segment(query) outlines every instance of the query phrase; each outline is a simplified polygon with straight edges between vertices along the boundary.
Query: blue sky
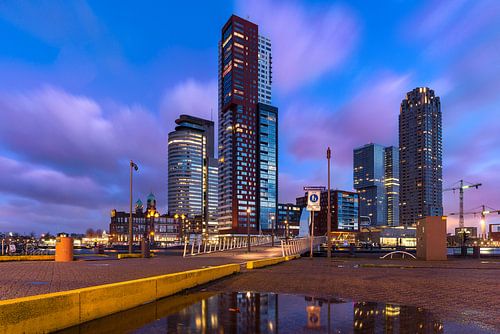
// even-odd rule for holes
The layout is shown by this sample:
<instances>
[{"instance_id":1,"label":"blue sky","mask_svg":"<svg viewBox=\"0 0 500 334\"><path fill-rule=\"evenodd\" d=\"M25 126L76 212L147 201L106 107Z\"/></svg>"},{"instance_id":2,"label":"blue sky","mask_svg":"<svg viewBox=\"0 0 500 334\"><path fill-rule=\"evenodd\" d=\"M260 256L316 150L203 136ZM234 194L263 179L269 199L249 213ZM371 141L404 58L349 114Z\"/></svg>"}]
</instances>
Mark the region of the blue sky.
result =
<instances>
[{"instance_id":1,"label":"blue sky","mask_svg":"<svg viewBox=\"0 0 500 334\"><path fill-rule=\"evenodd\" d=\"M352 149L369 142L397 146L397 119L400 102L408 91L418 86L429 86L442 100L444 147L444 185L450 185L461 179L485 184L480 190L471 190L466 195L466 210L484 204L500 209L500 175L500 140L498 136L500 89L500 3L496 1L391 1L383 2L281 1L262 0L256 1L141 2L117 1L3 1L0 6L0 117L0 231L40 232L83 231L88 227L108 229L110 208L127 209L127 161L132 158L140 165L134 197L145 197L150 190L156 193L161 210L166 211L166 140L178 114L185 113L210 118L211 110L217 111L217 45L220 28L233 12L258 24L260 32L272 39L274 68L273 103L280 109L280 201L294 201L304 185L326 183L325 150L329 144L333 150L333 185L343 189L352 189ZM445 193L445 212L458 211L458 195ZM478 218L470 217L468 224L477 224Z\"/></svg>"}]
</instances>

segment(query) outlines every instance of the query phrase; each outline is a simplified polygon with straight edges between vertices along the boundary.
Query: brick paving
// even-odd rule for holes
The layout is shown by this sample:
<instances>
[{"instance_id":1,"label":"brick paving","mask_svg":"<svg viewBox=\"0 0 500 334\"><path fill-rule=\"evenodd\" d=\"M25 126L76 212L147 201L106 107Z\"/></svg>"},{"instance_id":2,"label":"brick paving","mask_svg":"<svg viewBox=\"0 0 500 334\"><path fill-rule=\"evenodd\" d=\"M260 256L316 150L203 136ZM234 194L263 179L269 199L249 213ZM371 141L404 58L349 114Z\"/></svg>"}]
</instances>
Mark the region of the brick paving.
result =
<instances>
[{"instance_id":1,"label":"brick paving","mask_svg":"<svg viewBox=\"0 0 500 334\"><path fill-rule=\"evenodd\" d=\"M330 296L359 301L385 302L424 307L443 320L447 320L473 324L491 330L500 332L500 260L451 260L444 262L434 262L368 259L335 259L317 258L313 259L303 258L274 266L251 271L215 282L207 288L212 291L253 291L300 294L322 297Z\"/></svg>"},{"instance_id":2,"label":"brick paving","mask_svg":"<svg viewBox=\"0 0 500 334\"><path fill-rule=\"evenodd\" d=\"M169 253L146 259L127 259L117 260L113 258L100 258L96 261L83 260L65 263L57 263L53 261L6 262L0 263L0 300L9 299L68 290L141 278L201 268L205 267L233 263L241 263L248 260L277 256L281 256L281 249L277 247L255 247L249 255L243 249L183 258L179 250L173 250ZM89 259L92 257L80 257Z\"/></svg>"}]
</instances>

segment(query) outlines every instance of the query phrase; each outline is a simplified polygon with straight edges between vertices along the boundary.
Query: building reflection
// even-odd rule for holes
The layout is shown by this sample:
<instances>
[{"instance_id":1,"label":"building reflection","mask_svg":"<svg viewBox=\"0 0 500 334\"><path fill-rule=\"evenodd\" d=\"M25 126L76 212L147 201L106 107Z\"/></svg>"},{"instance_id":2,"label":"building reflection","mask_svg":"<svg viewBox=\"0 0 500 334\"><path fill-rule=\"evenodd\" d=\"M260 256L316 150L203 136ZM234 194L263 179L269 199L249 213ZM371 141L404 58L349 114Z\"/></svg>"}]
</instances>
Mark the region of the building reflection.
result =
<instances>
[{"instance_id":1,"label":"building reflection","mask_svg":"<svg viewBox=\"0 0 500 334\"><path fill-rule=\"evenodd\" d=\"M444 333L443 324L439 321L435 320L429 312L421 308L391 304L368 302L359 302L354 304L354 308L353 327L354 333L377 333L381 332L388 333Z\"/></svg>"},{"instance_id":2,"label":"building reflection","mask_svg":"<svg viewBox=\"0 0 500 334\"><path fill-rule=\"evenodd\" d=\"M186 294L180 294L77 326L63 331L61 333L120 333L124 332L147 333L296 333L444 333L443 323L437 320L427 311L421 308L370 302L351 302L333 298L321 298L292 295L279 295L272 293L240 292L230 293L203 292L193 292Z\"/></svg>"}]
</instances>

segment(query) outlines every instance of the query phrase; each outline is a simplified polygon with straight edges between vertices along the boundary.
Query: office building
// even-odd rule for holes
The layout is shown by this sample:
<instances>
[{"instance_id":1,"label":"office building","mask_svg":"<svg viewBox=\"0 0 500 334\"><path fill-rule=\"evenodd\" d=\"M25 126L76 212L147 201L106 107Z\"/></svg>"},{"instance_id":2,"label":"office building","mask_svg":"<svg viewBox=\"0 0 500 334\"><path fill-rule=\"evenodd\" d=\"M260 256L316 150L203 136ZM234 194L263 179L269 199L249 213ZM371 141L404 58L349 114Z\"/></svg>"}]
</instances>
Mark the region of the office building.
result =
<instances>
[{"instance_id":1,"label":"office building","mask_svg":"<svg viewBox=\"0 0 500 334\"><path fill-rule=\"evenodd\" d=\"M399 151L398 147L391 146L384 149L384 175L385 197L386 204L387 224L389 226L399 226L399 155Z\"/></svg>"},{"instance_id":2,"label":"office building","mask_svg":"<svg viewBox=\"0 0 500 334\"><path fill-rule=\"evenodd\" d=\"M277 108L270 105L271 99L272 67L271 44L269 39L259 36L257 25L233 14L223 27L219 47L219 200L218 230L220 234L246 234L248 224L252 234L270 230L272 219L276 219L277 197L277 118Z\"/></svg>"},{"instance_id":3,"label":"office building","mask_svg":"<svg viewBox=\"0 0 500 334\"><path fill-rule=\"evenodd\" d=\"M288 234L289 237L294 237L298 235L300 223L300 219L301 213L303 208L295 204L291 203L279 203L278 205L276 225L276 235L281 236L285 236Z\"/></svg>"},{"instance_id":4,"label":"office building","mask_svg":"<svg viewBox=\"0 0 500 334\"><path fill-rule=\"evenodd\" d=\"M395 147L385 147L381 145L371 143L355 149L353 155L353 169L354 187L359 194L360 217L374 226L382 226L384 225L397 226L399 219L398 209L399 203L399 172L398 149Z\"/></svg>"},{"instance_id":5,"label":"office building","mask_svg":"<svg viewBox=\"0 0 500 334\"><path fill-rule=\"evenodd\" d=\"M359 194L354 192L339 190L332 190L330 200L332 213L331 230L334 232L355 232L359 231ZM322 191L320 198L320 202L321 210L314 213L314 235L323 235L327 234L328 191ZM296 205L305 210L307 206L307 193L302 197L296 198Z\"/></svg>"},{"instance_id":6,"label":"office building","mask_svg":"<svg viewBox=\"0 0 500 334\"><path fill-rule=\"evenodd\" d=\"M215 233L216 225L218 180L217 169L217 161L214 155L214 122L186 115L181 115L176 121L177 126L168 136L168 206L170 215L183 215L193 222L196 217L202 223L202 233Z\"/></svg>"},{"instance_id":7,"label":"office building","mask_svg":"<svg viewBox=\"0 0 500 334\"><path fill-rule=\"evenodd\" d=\"M429 216L443 216L442 193L442 121L440 99L435 95L434 91L426 87L419 87L407 93L401 104L399 119L399 148L400 192L400 223L406 225L414 225L419 219Z\"/></svg>"},{"instance_id":8,"label":"office building","mask_svg":"<svg viewBox=\"0 0 500 334\"><path fill-rule=\"evenodd\" d=\"M276 218L278 194L278 177L277 173L278 161L278 137L278 109L272 106L258 102L257 108L259 117L258 134L258 183L259 187L258 200L258 207L259 223L261 231L268 231L272 229L272 223Z\"/></svg>"}]
</instances>

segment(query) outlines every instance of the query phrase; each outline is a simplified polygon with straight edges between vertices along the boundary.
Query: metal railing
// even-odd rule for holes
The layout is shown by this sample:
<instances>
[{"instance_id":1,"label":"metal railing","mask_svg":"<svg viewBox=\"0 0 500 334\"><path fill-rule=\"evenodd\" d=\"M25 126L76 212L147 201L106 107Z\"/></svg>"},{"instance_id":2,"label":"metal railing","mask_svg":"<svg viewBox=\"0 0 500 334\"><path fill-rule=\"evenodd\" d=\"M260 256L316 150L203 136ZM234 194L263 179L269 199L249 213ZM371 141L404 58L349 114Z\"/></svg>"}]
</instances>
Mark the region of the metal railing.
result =
<instances>
[{"instance_id":1,"label":"metal railing","mask_svg":"<svg viewBox=\"0 0 500 334\"><path fill-rule=\"evenodd\" d=\"M285 256L295 255L304 253L310 249L311 241L311 237L304 237L302 238L298 238L286 240L281 240L282 255ZM317 236L313 238L313 248L317 247L322 244L326 242L326 236Z\"/></svg>"},{"instance_id":2,"label":"metal railing","mask_svg":"<svg viewBox=\"0 0 500 334\"><path fill-rule=\"evenodd\" d=\"M213 239L204 240L200 238L190 238L184 242L184 246L183 257L217 252L221 252L235 249L246 248L248 244L248 236L220 236ZM250 236L250 246L257 246L271 243L273 237L267 235Z\"/></svg>"},{"instance_id":3,"label":"metal railing","mask_svg":"<svg viewBox=\"0 0 500 334\"><path fill-rule=\"evenodd\" d=\"M380 259L384 259L388 257L393 258L393 255L400 254L401 254L401 258L409 257L415 259L417 258L412 254L405 251L394 251L389 253L388 253L381 257L380 258Z\"/></svg>"}]
</instances>

